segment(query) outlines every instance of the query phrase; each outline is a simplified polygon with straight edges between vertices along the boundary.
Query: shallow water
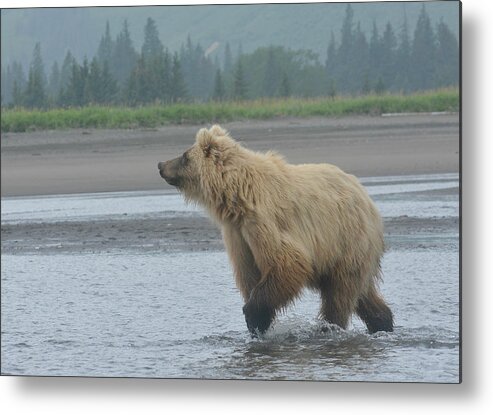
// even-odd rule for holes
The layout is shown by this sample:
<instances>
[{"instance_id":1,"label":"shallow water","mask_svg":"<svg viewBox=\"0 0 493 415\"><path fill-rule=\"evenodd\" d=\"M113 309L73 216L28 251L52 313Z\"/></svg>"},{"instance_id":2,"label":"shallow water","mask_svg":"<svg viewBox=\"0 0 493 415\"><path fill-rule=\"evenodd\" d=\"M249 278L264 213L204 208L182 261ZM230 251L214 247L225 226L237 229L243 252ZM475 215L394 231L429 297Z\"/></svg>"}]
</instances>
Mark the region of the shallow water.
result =
<instances>
[{"instance_id":1,"label":"shallow water","mask_svg":"<svg viewBox=\"0 0 493 415\"><path fill-rule=\"evenodd\" d=\"M459 382L459 251L458 228L443 233L397 234L390 236L398 242L384 255L382 291L394 313L396 325L394 333L367 334L362 323L355 317L346 332L316 319L320 300L316 294L308 291L286 312L261 339L252 339L247 332L242 313L242 301L234 282L226 254L222 251L193 252L125 251L91 253L2 254L2 374L213 378L433 382ZM164 205L173 207L165 215L202 214L193 208L184 208L179 195L162 192L121 193L33 198L11 198L2 200L2 223L82 219L87 220L116 215L122 220L161 213ZM457 175L427 176L366 179L367 187L386 217L405 215L433 218L454 217L458 211L458 195L432 191L457 187Z\"/></svg>"}]
</instances>

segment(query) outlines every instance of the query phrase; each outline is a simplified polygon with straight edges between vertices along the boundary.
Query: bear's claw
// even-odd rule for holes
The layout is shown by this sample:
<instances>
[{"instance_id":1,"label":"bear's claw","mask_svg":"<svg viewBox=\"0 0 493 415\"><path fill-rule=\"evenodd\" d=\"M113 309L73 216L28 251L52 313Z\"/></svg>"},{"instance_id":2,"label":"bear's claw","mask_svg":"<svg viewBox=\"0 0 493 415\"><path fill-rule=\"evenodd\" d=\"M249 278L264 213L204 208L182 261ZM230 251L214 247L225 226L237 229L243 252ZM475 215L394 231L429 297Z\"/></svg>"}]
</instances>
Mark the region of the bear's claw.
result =
<instances>
[{"instance_id":1,"label":"bear's claw","mask_svg":"<svg viewBox=\"0 0 493 415\"><path fill-rule=\"evenodd\" d=\"M244 305L243 310L248 329L252 334L256 334L257 330L261 334L265 332L269 327L273 320L275 315L274 310L270 307L256 304L256 303L249 301Z\"/></svg>"}]
</instances>

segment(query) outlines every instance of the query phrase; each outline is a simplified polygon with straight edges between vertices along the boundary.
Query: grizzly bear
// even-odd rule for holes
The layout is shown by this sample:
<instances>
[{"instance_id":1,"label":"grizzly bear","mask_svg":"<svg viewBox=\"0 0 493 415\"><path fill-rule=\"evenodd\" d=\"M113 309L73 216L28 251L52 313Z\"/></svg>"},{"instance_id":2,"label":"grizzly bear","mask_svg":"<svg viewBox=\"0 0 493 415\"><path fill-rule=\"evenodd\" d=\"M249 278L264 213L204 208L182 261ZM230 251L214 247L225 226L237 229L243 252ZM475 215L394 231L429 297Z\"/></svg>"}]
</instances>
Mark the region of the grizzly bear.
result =
<instances>
[{"instance_id":1,"label":"grizzly bear","mask_svg":"<svg viewBox=\"0 0 493 415\"><path fill-rule=\"evenodd\" d=\"M380 260L384 251L383 229L381 217L366 191L355 177L330 164L289 164L275 152L258 153L241 146L220 125L209 128L198 131L195 144L180 157L157 164L161 177L181 191L186 200L202 205L221 227L224 243L234 270L237 285L245 301L243 311L248 329L254 335L266 332L279 310L284 309L300 295L303 287L318 290L321 296L321 318L345 329L354 311L365 323L370 333L393 330L393 315L376 288L381 274Z\"/></svg>"}]
</instances>

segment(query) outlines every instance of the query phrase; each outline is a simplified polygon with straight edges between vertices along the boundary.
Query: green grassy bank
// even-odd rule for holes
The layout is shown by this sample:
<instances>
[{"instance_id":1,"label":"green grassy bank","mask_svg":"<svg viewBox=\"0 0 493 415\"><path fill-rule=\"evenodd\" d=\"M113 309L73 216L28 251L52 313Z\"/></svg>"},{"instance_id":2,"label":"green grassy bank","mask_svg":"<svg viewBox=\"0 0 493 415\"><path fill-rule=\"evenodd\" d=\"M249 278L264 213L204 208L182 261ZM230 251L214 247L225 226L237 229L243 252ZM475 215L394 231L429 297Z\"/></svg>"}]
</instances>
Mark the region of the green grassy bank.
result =
<instances>
[{"instance_id":1,"label":"green grassy bank","mask_svg":"<svg viewBox=\"0 0 493 415\"><path fill-rule=\"evenodd\" d=\"M248 119L266 119L280 117L300 117L321 116L325 117L364 114L378 115L384 113L445 111L459 111L459 89L446 89L407 95L372 95L357 97L346 97L307 99L272 99L237 102L216 102L197 104L152 105L139 108L103 106L91 106L80 108L43 110L9 109L1 109L1 132L21 132L39 130L79 128L127 128L154 127L170 124L197 124Z\"/></svg>"}]
</instances>

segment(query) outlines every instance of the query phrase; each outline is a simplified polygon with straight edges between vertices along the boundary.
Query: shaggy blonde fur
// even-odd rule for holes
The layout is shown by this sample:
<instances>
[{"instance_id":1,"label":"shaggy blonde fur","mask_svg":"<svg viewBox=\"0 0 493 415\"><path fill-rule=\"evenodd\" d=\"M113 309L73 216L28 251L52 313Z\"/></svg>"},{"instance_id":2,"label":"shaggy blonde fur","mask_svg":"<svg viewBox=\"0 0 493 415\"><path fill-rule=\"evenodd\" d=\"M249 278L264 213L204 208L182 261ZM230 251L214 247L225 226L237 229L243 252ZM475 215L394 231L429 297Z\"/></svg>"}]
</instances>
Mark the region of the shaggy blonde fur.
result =
<instances>
[{"instance_id":1,"label":"shaggy blonde fur","mask_svg":"<svg viewBox=\"0 0 493 415\"><path fill-rule=\"evenodd\" d=\"M312 164L290 165L279 155L273 152L259 153L248 150L232 139L224 129L216 125L209 129L202 129L197 133L196 142L178 161L172 161L161 170L165 180L172 176L180 179L180 188L187 199L202 204L220 225L225 245L234 269L237 284L245 301L244 313L249 329L253 332L267 330L277 311L288 305L300 294L303 286L319 290L322 298L321 316L330 322L345 328L352 313L357 312L367 325L370 332L381 330L392 331L392 314L378 293L377 280L380 275L380 259L384 251L383 230L381 218L372 200L356 178L329 164Z\"/></svg>"}]
</instances>

